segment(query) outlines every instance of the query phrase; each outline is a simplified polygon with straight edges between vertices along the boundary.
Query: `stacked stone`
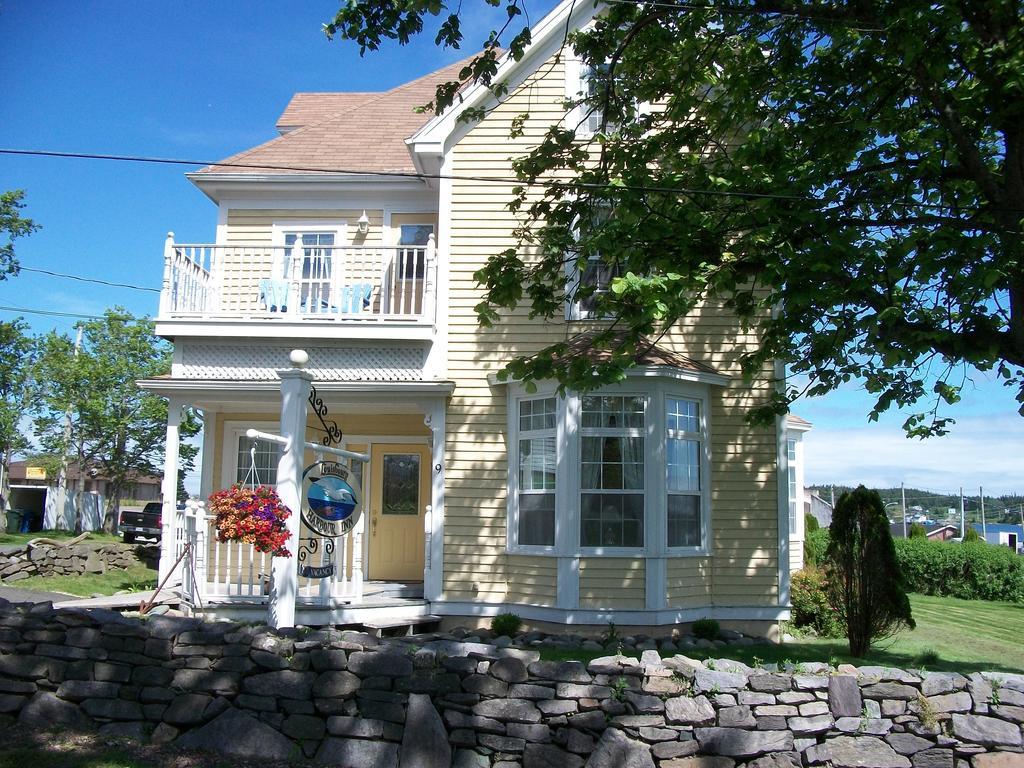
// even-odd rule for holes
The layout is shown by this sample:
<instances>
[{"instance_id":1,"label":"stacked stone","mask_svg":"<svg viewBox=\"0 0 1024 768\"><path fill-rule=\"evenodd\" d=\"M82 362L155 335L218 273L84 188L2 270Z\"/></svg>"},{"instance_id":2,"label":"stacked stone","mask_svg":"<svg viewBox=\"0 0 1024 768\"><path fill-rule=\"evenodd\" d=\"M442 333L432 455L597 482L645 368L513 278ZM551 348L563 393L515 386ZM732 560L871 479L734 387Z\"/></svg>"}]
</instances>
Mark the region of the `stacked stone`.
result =
<instances>
[{"instance_id":1,"label":"stacked stone","mask_svg":"<svg viewBox=\"0 0 1024 768\"><path fill-rule=\"evenodd\" d=\"M0 581L13 582L36 575L44 576L59 575L79 575L89 573L103 573L111 569L125 569L139 563L135 547L121 544L93 544L86 543L68 546L37 545L16 550L0 556Z\"/></svg>"},{"instance_id":2,"label":"stacked stone","mask_svg":"<svg viewBox=\"0 0 1024 768\"><path fill-rule=\"evenodd\" d=\"M680 655L607 656L588 663L540 661L538 650L505 648L436 635L382 641L361 632L322 630L278 634L267 628L163 616L141 621L102 611L53 610L49 605L0 605L0 712L27 727L99 728L101 733L132 736L245 758L288 759L300 755L326 765L372 765L376 768L632 768L793 768L823 765L866 768L1011 768L1024 766L1024 675L921 673L886 668L807 665L797 670L756 669L725 659L702 662Z\"/></svg>"}]
</instances>

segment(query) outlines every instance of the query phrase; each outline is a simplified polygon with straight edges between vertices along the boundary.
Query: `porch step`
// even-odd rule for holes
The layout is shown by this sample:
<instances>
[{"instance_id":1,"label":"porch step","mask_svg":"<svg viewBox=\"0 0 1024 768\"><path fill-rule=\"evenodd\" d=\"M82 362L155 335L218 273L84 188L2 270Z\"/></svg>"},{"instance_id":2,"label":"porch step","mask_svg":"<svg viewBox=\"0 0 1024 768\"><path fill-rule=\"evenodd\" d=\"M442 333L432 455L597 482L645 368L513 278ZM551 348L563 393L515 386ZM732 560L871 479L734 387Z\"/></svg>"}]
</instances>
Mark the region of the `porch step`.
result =
<instances>
[{"instance_id":1,"label":"porch step","mask_svg":"<svg viewBox=\"0 0 1024 768\"><path fill-rule=\"evenodd\" d=\"M392 619L384 618L370 622L363 622L364 628L372 635L379 638L385 635L392 636L403 636L412 634L414 627L424 631L434 628L442 621L441 617L433 615L425 615L416 617L408 617Z\"/></svg>"}]
</instances>

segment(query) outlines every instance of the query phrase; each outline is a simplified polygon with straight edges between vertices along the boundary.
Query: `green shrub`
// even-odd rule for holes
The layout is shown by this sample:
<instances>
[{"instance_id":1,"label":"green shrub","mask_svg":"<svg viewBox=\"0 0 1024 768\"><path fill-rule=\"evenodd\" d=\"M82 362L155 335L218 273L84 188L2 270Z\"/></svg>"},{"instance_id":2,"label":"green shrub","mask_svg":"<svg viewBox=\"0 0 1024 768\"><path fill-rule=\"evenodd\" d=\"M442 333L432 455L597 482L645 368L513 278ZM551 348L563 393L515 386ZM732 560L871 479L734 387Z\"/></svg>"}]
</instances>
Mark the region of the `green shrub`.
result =
<instances>
[{"instance_id":1,"label":"green shrub","mask_svg":"<svg viewBox=\"0 0 1024 768\"><path fill-rule=\"evenodd\" d=\"M714 640L718 639L720 632L720 628L719 624L716 620L708 618L701 618L693 623L692 632L698 638L710 640Z\"/></svg>"},{"instance_id":2,"label":"green shrub","mask_svg":"<svg viewBox=\"0 0 1024 768\"><path fill-rule=\"evenodd\" d=\"M830 599L845 625L851 655L860 658L866 656L873 641L892 636L905 627L913 629L915 625L884 507L879 494L861 485L851 492L843 494L835 506L830 532L830 541L826 555L829 567L829 585Z\"/></svg>"},{"instance_id":3,"label":"green shrub","mask_svg":"<svg viewBox=\"0 0 1024 768\"><path fill-rule=\"evenodd\" d=\"M820 529L820 526L816 517L809 513L805 513L805 536Z\"/></svg>"},{"instance_id":4,"label":"green shrub","mask_svg":"<svg viewBox=\"0 0 1024 768\"><path fill-rule=\"evenodd\" d=\"M803 559L805 567L817 564L817 553L811 541L811 535L820 529L819 523L815 517L809 513L805 513L804 518L805 528L803 546Z\"/></svg>"},{"instance_id":5,"label":"green shrub","mask_svg":"<svg viewBox=\"0 0 1024 768\"><path fill-rule=\"evenodd\" d=\"M491 629L496 635L512 637L518 632L521 626L522 622L520 617L513 613L503 613L495 616L492 620L491 625Z\"/></svg>"},{"instance_id":6,"label":"green shrub","mask_svg":"<svg viewBox=\"0 0 1024 768\"><path fill-rule=\"evenodd\" d=\"M806 567L791 576L791 586L792 622L796 627L811 628L821 637L844 637L844 628L834 607L830 604L825 571L814 567Z\"/></svg>"},{"instance_id":7,"label":"green shrub","mask_svg":"<svg viewBox=\"0 0 1024 768\"><path fill-rule=\"evenodd\" d=\"M968 527L964 534L963 540L965 543L970 542L976 542L981 541L981 537L977 530L972 527Z\"/></svg>"},{"instance_id":8,"label":"green shrub","mask_svg":"<svg viewBox=\"0 0 1024 768\"><path fill-rule=\"evenodd\" d=\"M826 528L820 528L812 532L807 533L805 537L805 553L811 552L811 558L804 561L819 565L825 563L825 557L829 542L829 530Z\"/></svg>"},{"instance_id":9,"label":"green shrub","mask_svg":"<svg viewBox=\"0 0 1024 768\"><path fill-rule=\"evenodd\" d=\"M908 534L908 538L915 539L922 538L927 539L927 532L924 526L917 522L913 522L910 527Z\"/></svg>"},{"instance_id":10,"label":"green shrub","mask_svg":"<svg viewBox=\"0 0 1024 768\"><path fill-rule=\"evenodd\" d=\"M1024 559L1005 547L992 546L980 541L959 543L913 539L895 541L898 561L908 587L911 591L930 595L949 596L971 600L993 600L1024 603Z\"/></svg>"}]
</instances>

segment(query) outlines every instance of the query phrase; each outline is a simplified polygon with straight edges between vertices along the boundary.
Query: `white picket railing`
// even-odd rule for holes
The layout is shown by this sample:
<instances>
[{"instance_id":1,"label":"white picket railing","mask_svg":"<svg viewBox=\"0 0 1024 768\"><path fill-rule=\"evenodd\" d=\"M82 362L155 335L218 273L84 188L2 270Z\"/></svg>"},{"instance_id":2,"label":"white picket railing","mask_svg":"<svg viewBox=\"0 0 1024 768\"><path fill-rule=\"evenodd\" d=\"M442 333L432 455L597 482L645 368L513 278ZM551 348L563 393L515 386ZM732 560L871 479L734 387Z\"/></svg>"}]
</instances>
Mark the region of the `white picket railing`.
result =
<instances>
[{"instance_id":1,"label":"white picket railing","mask_svg":"<svg viewBox=\"0 0 1024 768\"><path fill-rule=\"evenodd\" d=\"M183 511L178 509L172 531L174 539L173 554L174 560L180 555L186 542L192 545L191 563L187 557L181 565L181 592L183 600L195 607L201 604L238 601L264 603L268 602L272 569L272 556L256 550L251 544L217 541L204 502L190 500ZM304 564L321 566L334 562L334 575L323 579L300 577L297 600L300 604L329 606L335 600L358 602L363 598L363 523L361 519L349 536L334 540L334 552L329 556L321 541L316 552L308 555ZM298 557L299 542L290 542L289 548L293 557ZM312 533L304 526L303 537Z\"/></svg>"},{"instance_id":2,"label":"white picket railing","mask_svg":"<svg viewBox=\"0 0 1024 768\"><path fill-rule=\"evenodd\" d=\"M261 244L177 244L169 232L165 248L165 265L160 305L160 319L275 318L302 322L342 321L356 323L399 321L433 323L436 301L436 249L433 234L424 246L276 246Z\"/></svg>"}]
</instances>

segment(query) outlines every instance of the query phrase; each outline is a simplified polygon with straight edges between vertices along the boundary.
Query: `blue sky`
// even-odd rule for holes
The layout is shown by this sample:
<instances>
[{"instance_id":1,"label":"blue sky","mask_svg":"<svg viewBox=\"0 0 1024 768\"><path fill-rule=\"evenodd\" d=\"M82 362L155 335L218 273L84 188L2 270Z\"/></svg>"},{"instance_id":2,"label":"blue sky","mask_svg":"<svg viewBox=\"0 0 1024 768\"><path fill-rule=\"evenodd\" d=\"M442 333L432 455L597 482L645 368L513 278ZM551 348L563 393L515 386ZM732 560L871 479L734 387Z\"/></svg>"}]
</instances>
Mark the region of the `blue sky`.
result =
<instances>
[{"instance_id":1,"label":"blue sky","mask_svg":"<svg viewBox=\"0 0 1024 768\"><path fill-rule=\"evenodd\" d=\"M435 49L429 35L404 50L392 45L362 60L354 44L326 41L319 27L336 11L337 2L165 2L0 0L0 68L5 74L0 103L0 147L217 160L273 137L275 121L294 91L384 90L454 61L464 53ZM16 246L22 265L155 288L160 286L163 238L172 229L178 242L211 242L215 234L215 208L183 175L188 168L94 161L0 156L0 189L26 188L28 212L44 229ZM806 438L809 483L909 484L942 491L984 485L987 492L1024 492L1024 419L1017 415L1012 393L978 374L963 403L950 411L960 422L949 437L922 442L905 440L900 430L901 413L885 417L877 425L866 422L871 400L855 387L797 405L795 411L816 425ZM0 283L0 305L88 314L119 304L140 315L156 312L156 293L110 288L23 272L20 277ZM70 331L75 319L24 315L35 331ZM496 16L468 19L467 44L482 40ZM553 4L548 0L530 7L534 22ZM0 318L10 319L17 314L0 310ZM481 3L469 2L464 6L476 12Z\"/></svg>"}]
</instances>

